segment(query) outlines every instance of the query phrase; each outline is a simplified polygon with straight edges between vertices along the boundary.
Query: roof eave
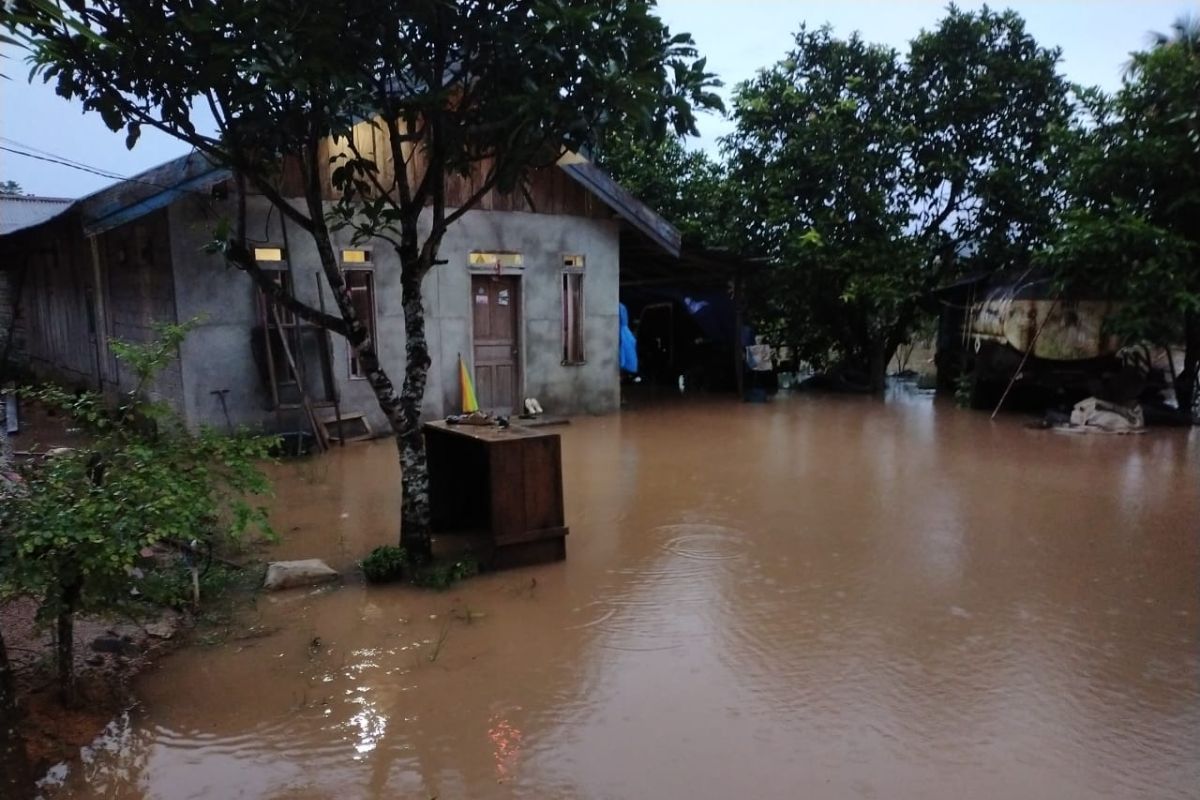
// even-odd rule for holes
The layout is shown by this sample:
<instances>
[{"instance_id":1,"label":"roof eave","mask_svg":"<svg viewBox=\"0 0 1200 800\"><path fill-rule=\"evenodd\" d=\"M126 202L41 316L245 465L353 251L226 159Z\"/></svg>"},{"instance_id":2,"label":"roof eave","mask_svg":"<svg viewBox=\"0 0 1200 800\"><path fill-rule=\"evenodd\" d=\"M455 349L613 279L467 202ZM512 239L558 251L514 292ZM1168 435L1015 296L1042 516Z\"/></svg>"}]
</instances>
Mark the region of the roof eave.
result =
<instances>
[{"instance_id":1,"label":"roof eave","mask_svg":"<svg viewBox=\"0 0 1200 800\"><path fill-rule=\"evenodd\" d=\"M682 248L682 238L680 232L669 222L635 197L599 168L581 157L559 159L558 166L566 172L569 177L599 199L625 221L673 257L678 258Z\"/></svg>"}]
</instances>

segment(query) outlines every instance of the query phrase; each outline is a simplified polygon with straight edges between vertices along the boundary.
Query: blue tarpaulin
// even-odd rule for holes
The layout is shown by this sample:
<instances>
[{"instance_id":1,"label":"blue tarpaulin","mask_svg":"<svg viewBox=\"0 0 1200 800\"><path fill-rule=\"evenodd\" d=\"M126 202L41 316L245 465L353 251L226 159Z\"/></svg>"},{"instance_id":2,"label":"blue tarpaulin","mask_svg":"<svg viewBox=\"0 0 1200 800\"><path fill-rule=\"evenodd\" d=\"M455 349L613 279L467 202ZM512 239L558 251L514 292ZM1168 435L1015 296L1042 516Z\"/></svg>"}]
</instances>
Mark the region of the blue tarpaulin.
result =
<instances>
[{"instance_id":1,"label":"blue tarpaulin","mask_svg":"<svg viewBox=\"0 0 1200 800\"><path fill-rule=\"evenodd\" d=\"M629 315L625 304L619 303L619 364L621 371L633 374L638 372L638 360L636 339L629 326Z\"/></svg>"}]
</instances>

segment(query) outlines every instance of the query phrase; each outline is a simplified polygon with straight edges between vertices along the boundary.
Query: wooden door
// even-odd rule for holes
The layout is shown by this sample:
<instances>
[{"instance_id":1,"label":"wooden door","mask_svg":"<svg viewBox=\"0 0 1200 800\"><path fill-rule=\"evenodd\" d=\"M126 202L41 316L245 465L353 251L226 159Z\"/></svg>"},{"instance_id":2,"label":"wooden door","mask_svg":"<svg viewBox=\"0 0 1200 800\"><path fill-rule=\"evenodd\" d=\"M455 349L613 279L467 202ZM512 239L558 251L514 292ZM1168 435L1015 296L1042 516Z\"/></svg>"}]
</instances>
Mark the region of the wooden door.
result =
<instances>
[{"instance_id":1,"label":"wooden door","mask_svg":"<svg viewBox=\"0 0 1200 800\"><path fill-rule=\"evenodd\" d=\"M520 328L519 280L514 277L486 276L472 276L473 340L476 393L481 410L492 412L499 415L508 415L520 410L520 376L518 332Z\"/></svg>"}]
</instances>

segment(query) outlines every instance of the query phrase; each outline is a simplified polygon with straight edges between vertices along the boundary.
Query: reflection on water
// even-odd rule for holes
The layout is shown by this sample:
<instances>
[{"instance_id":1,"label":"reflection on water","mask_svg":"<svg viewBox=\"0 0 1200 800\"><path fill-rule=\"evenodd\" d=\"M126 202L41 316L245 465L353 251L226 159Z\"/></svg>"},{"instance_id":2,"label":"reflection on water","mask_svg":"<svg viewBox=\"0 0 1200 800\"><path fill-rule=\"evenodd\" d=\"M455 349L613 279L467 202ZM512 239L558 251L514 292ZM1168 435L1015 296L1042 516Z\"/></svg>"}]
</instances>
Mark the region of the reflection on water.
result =
<instances>
[{"instance_id":1,"label":"reflection on water","mask_svg":"<svg viewBox=\"0 0 1200 800\"><path fill-rule=\"evenodd\" d=\"M59 796L130 798L348 798L371 797L773 798L1195 798L1200 786L1200 432L1162 431L1139 437L1065 437L900 394L885 403L872 399L799 397L763 405L701 403L581 420L562 430L570 536L568 562L480 577L447 594L359 586L264 596L245 624L279 632L181 651L139 682L140 709L115 724L72 772ZM315 462L281 465L274 522L284 537L279 557L323 557L342 569L396 532L397 474L389 443L347 447Z\"/></svg>"}]
</instances>

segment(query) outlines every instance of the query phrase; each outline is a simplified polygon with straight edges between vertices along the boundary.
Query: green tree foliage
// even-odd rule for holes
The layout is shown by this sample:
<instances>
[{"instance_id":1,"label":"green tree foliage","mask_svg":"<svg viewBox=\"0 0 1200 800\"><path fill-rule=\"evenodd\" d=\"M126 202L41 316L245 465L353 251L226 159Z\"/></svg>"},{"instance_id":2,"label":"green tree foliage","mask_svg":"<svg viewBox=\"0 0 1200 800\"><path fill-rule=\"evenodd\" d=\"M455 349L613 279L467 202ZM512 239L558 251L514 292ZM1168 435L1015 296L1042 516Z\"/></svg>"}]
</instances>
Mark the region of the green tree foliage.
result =
<instances>
[{"instance_id":1,"label":"green tree foliage","mask_svg":"<svg viewBox=\"0 0 1200 800\"><path fill-rule=\"evenodd\" d=\"M21 185L15 181L7 180L0 183L0 196L24 196L27 194L23 189Z\"/></svg>"},{"instance_id":2,"label":"green tree foliage","mask_svg":"<svg viewBox=\"0 0 1200 800\"><path fill-rule=\"evenodd\" d=\"M694 130L693 106L710 103L709 77L687 34L672 34L653 13L652 0L487 0L453 3L436 0L350 0L340 3L269 0L253 3L177 0L106 0L66 5L68 22L43 10L47 0L18 0L7 15L10 30L24 31L37 72L116 130L125 129L131 147L145 125L161 129L237 172L239 189L261 193L286 219L312 237L337 310L332 314L310 307L271 282L245 244L245 213L219 231L216 249L289 311L349 339L396 437L402 470L401 540L412 559L423 561L429 554L428 478L419 415L430 365L421 295L423 279L436 265L445 231L491 189L519 190L533 169L553 162L564 148L583 149L609 119L686 132ZM401 264L401 303L405 318L405 371L399 391L385 370L341 276L330 232L346 226L359 241L374 239L394 248ZM354 123L374 119L385 143L380 153L354 151L334 165L333 178L342 200L331 214L325 206L320 177L329 166L318 144L328 136L346 140ZM278 180L283 156L292 159L305 190L301 203L290 203L281 195ZM446 208L447 179L471 174L477 192L456 208ZM216 119L218 134L206 135L196 109ZM385 178L382 162L403 166Z\"/></svg>"},{"instance_id":3,"label":"green tree foliage","mask_svg":"<svg viewBox=\"0 0 1200 800\"><path fill-rule=\"evenodd\" d=\"M161 325L159 339L148 344L113 343L114 352L139 379L114 410L95 393L76 394L54 387L26 390L27 396L61 410L85 434L86 444L19 465L22 482L6 496L0 510L0 597L16 594L40 597L40 618L56 623L57 669L64 701L73 701L72 636L74 615L79 611L108 612L130 605L144 549L155 545L197 542L210 548L253 529L269 533L265 509L248 499L268 492L269 485L257 466L274 441L244 434L228 436L206 429L190 432L165 404L146 400L145 393L157 373L173 358L188 326Z\"/></svg>"},{"instance_id":4,"label":"green tree foliage","mask_svg":"<svg viewBox=\"0 0 1200 800\"><path fill-rule=\"evenodd\" d=\"M996 269L1023 260L1050 230L1057 199L1054 181L1057 133L1068 121L1068 86L1056 70L1058 51L1039 47L1014 12L965 12L952 6L936 27L914 38L906 56L854 36L840 40L828 29L800 29L790 56L737 88L733 113L738 127L724 142L738 198L738 226L749 238L749 248L770 255L773 265L758 288L762 322L817 366L838 361L880 389L888 359L910 334L923 296L973 263Z\"/></svg>"},{"instance_id":5,"label":"green tree foliage","mask_svg":"<svg viewBox=\"0 0 1200 800\"><path fill-rule=\"evenodd\" d=\"M1174 36L1159 36L1150 49L1133 55L1120 90L1111 98L1095 90L1081 92L1074 152L1066 183L1071 204L1058 234L1040 257L1055 269L1066 287L1083 287L1123 303L1115 324L1127 337L1165 344L1185 342L1185 359L1174 381L1180 408L1192 408L1197 400L1197 383L1200 379L1200 25L1185 19L1176 23Z\"/></svg>"},{"instance_id":6,"label":"green tree foliage","mask_svg":"<svg viewBox=\"0 0 1200 800\"><path fill-rule=\"evenodd\" d=\"M625 124L605 131L596 155L597 162L621 185L676 226L686 242L711 247L740 247L740 238L730 224L730 186L724 165L701 150L688 150L680 137L671 134L647 136Z\"/></svg>"}]
</instances>

